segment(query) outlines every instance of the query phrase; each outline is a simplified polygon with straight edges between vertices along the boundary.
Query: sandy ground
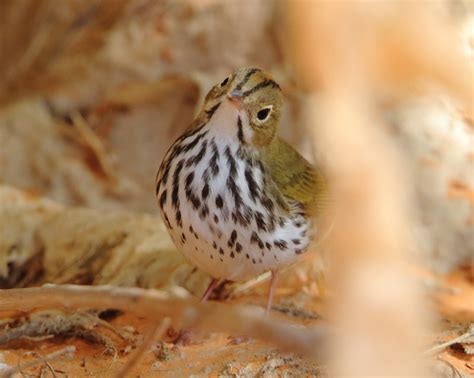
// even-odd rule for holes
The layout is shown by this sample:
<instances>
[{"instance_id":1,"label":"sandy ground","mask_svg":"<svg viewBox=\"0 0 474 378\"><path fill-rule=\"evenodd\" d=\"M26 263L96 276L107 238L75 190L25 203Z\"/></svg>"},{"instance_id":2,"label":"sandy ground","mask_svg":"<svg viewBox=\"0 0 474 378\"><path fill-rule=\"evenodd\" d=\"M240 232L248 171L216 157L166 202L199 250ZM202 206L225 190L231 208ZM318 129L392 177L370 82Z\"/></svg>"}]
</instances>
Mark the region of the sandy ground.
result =
<instances>
[{"instance_id":1,"label":"sandy ground","mask_svg":"<svg viewBox=\"0 0 474 378\"><path fill-rule=\"evenodd\" d=\"M151 348L145 351L140 362L127 376L149 377L154 376L280 376L325 376L324 366L291 354L283 354L275 347L257 340L242 338L238 336L218 333L206 334L191 330L176 330L170 327L160 339L155 342ZM1 355L3 363L13 366L23 365L28 361L39 361L36 365L22 370L23 376L53 376L52 368L56 376L82 377L91 376L109 377L119 373L134 351L143 338L153 330L154 324L145 318L138 317L130 313L121 313L111 317L110 323L118 330L125 330L132 334L133 342L121 339L108 330L96 330L111 339L114 350L107 350L107 345L74 337L54 337L41 340L21 339L2 346ZM439 344L457 336L464 325L474 320L474 288L473 271L471 267L459 270L447 276L435 276L430 273L418 272L424 283L430 283L429 293L440 320L437 335L429 338L431 345ZM279 288L274 310L292 321L306 325L323 324L325 318L321 300L296 292L290 288ZM474 356L465 352L470 344L454 344L436 355L437 367L449 376L452 367L469 377L474 374ZM263 287L242 297L228 301L229 305L240 303L263 305L265 301L265 291ZM67 346L74 346L76 350L71 357L63 356L46 364L37 359L41 356L45 356ZM293 307L289 303L299 303Z\"/></svg>"}]
</instances>

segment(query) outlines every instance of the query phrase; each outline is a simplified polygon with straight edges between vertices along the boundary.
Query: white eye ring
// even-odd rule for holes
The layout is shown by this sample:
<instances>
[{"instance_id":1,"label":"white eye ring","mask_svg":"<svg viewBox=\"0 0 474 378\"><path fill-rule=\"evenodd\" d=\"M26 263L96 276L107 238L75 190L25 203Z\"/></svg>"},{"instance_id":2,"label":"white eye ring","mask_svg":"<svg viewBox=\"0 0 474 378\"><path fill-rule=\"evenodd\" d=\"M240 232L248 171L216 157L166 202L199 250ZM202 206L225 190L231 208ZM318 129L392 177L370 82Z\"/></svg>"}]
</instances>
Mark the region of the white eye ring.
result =
<instances>
[{"instance_id":1,"label":"white eye ring","mask_svg":"<svg viewBox=\"0 0 474 378\"><path fill-rule=\"evenodd\" d=\"M257 122L261 123L267 121L271 114L273 109L273 105L269 105L264 107L257 112L256 118Z\"/></svg>"}]
</instances>

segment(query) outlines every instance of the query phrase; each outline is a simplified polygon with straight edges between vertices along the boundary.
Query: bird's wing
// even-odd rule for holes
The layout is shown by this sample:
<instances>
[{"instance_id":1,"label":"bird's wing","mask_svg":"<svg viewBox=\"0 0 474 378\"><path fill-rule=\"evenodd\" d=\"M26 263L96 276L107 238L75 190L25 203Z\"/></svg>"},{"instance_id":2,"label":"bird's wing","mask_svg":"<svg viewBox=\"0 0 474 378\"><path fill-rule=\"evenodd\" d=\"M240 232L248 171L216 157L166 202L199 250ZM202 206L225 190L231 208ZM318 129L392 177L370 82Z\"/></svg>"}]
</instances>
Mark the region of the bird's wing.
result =
<instances>
[{"instance_id":1,"label":"bird's wing","mask_svg":"<svg viewBox=\"0 0 474 378\"><path fill-rule=\"evenodd\" d=\"M326 182L321 172L313 166L292 147L277 136L272 143L263 151L262 157L271 174L273 180L280 192L287 198L295 200L303 204L304 208L310 213L318 213L325 208L328 202L328 190Z\"/></svg>"}]
</instances>

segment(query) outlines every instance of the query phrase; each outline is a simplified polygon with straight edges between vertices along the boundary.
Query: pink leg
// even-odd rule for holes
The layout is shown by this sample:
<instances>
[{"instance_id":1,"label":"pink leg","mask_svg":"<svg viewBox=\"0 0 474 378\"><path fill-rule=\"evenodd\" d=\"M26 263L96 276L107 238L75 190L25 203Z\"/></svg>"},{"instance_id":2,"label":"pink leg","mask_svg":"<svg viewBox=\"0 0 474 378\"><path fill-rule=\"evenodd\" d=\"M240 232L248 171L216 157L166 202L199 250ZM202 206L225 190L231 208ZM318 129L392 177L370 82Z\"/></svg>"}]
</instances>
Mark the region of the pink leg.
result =
<instances>
[{"instance_id":1,"label":"pink leg","mask_svg":"<svg viewBox=\"0 0 474 378\"><path fill-rule=\"evenodd\" d=\"M202 296L200 300L200 302L205 302L209 296L212 292L215 287L219 284L220 280L218 279L213 278L210 283L208 287Z\"/></svg>"},{"instance_id":2,"label":"pink leg","mask_svg":"<svg viewBox=\"0 0 474 378\"><path fill-rule=\"evenodd\" d=\"M269 289L267 302L266 311L267 315L270 312L273 300L273 296L274 290L276 283L277 271L272 270L271 273L270 285Z\"/></svg>"}]
</instances>

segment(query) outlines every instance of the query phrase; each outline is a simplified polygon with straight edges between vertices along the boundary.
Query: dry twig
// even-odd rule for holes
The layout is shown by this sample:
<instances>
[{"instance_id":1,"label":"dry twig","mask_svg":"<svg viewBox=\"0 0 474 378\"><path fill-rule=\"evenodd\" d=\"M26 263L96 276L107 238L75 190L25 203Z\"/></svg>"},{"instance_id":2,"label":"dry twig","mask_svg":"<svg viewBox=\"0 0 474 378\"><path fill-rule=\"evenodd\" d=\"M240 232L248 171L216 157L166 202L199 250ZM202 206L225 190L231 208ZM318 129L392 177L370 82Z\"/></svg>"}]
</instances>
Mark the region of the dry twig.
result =
<instances>
[{"instance_id":1,"label":"dry twig","mask_svg":"<svg viewBox=\"0 0 474 378\"><path fill-rule=\"evenodd\" d=\"M440 344L434 346L428 349L424 354L431 355L437 354L443 351L444 349L449 347L454 344L469 340L474 340L474 324L470 324L467 330L462 334L454 338Z\"/></svg>"},{"instance_id":2,"label":"dry twig","mask_svg":"<svg viewBox=\"0 0 474 378\"><path fill-rule=\"evenodd\" d=\"M10 378L16 373L20 372L25 369L31 367L36 366L42 363L47 363L60 357L64 355L69 355L73 354L76 350L75 346L67 346L67 347L60 349L45 356L41 356L37 359L30 361L24 363L16 367L13 367L8 370L4 371L2 377L6 378Z\"/></svg>"},{"instance_id":3,"label":"dry twig","mask_svg":"<svg viewBox=\"0 0 474 378\"><path fill-rule=\"evenodd\" d=\"M150 349L155 340L161 338L171 324L171 320L167 317L162 320L159 324L157 324L140 346L128 360L121 370L116 374L115 378L126 377L140 361L143 357L146 351Z\"/></svg>"},{"instance_id":4,"label":"dry twig","mask_svg":"<svg viewBox=\"0 0 474 378\"><path fill-rule=\"evenodd\" d=\"M108 286L46 285L38 288L0 290L0 311L29 311L40 308L62 307L77 308L113 308L135 313L156 321L160 321L167 316L184 328L194 328L216 332L226 332L266 340L286 350L306 355L314 358L318 356L319 350L314 345L320 345L324 334L322 328L314 328L304 327L281 320L275 316L265 316L262 307L236 306L213 302L199 303L193 298L184 299L173 297L169 294L161 291L132 288L123 288Z\"/></svg>"}]
</instances>

